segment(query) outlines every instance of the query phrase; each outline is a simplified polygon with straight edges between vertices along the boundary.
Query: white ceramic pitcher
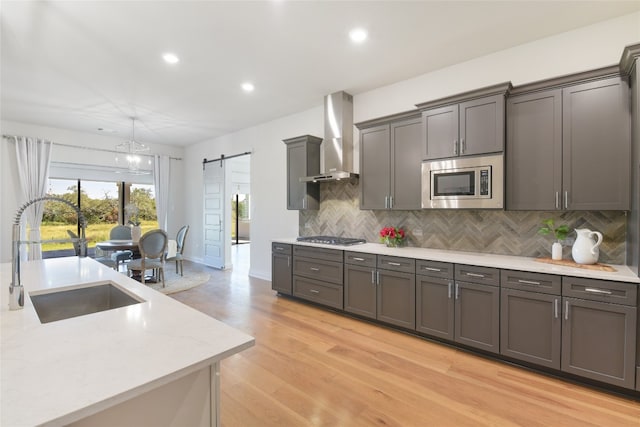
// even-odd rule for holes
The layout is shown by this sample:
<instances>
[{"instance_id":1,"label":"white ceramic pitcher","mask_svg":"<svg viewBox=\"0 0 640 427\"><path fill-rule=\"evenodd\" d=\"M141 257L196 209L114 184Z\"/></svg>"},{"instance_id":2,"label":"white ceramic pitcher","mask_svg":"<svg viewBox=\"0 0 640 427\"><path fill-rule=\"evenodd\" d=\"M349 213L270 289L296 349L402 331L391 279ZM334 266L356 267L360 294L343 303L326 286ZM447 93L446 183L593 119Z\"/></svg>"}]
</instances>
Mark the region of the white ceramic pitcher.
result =
<instances>
[{"instance_id":1,"label":"white ceramic pitcher","mask_svg":"<svg viewBox=\"0 0 640 427\"><path fill-rule=\"evenodd\" d=\"M599 254L599 250L598 248L602 242L603 236L600 232L594 231L587 229L575 229L577 236L572 248L572 256L575 262L579 264L595 264L598 260ZM593 236L597 236L597 240L594 240Z\"/></svg>"}]
</instances>

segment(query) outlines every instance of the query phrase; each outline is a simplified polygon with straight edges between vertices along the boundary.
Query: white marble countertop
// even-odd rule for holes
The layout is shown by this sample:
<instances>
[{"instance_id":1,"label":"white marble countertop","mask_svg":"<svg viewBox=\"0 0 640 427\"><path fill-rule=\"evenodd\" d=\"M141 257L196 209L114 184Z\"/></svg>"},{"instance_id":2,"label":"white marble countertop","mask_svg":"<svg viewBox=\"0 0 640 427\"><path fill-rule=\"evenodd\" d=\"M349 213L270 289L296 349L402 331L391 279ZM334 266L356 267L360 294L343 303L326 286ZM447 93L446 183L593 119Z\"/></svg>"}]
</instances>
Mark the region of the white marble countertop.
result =
<instances>
[{"instance_id":1,"label":"white marble countertop","mask_svg":"<svg viewBox=\"0 0 640 427\"><path fill-rule=\"evenodd\" d=\"M25 289L25 305L23 310L12 311L8 310L8 290L11 279L10 263L0 264L1 365L0 370L1 396L0 426L63 425L95 413L196 371L252 346L254 338L145 286L89 258L69 257L22 263L22 283ZM109 281L146 301L139 304L49 323L41 325L28 293Z\"/></svg>"},{"instance_id":2,"label":"white marble countertop","mask_svg":"<svg viewBox=\"0 0 640 427\"><path fill-rule=\"evenodd\" d=\"M599 279L635 283L640 283L640 278L626 265L607 264L614 268L616 272L610 272L543 263L535 260L535 258L472 252L445 250L411 247L389 248L380 243L368 243L349 246L341 246L299 242L294 238L273 239L274 242L320 247L329 249L394 256L470 265L561 275L594 279Z\"/></svg>"}]
</instances>

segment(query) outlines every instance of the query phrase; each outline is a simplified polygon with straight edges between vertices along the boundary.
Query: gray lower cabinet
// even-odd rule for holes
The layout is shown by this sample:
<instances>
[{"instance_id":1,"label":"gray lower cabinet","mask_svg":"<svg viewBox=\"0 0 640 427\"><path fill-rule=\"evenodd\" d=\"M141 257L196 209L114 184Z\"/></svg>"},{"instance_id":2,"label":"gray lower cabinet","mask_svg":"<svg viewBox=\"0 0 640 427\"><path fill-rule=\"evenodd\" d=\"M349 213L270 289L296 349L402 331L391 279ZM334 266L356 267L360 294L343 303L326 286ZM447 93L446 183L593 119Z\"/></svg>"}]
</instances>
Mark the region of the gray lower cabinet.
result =
<instances>
[{"instance_id":1,"label":"gray lower cabinet","mask_svg":"<svg viewBox=\"0 0 640 427\"><path fill-rule=\"evenodd\" d=\"M345 311L408 329L415 329L415 265L415 261L411 259L367 254L347 253L345 269ZM357 259L364 260L358 263Z\"/></svg>"},{"instance_id":2,"label":"gray lower cabinet","mask_svg":"<svg viewBox=\"0 0 640 427\"><path fill-rule=\"evenodd\" d=\"M416 265L416 331L432 336L453 341L454 337L454 331L453 264L433 261L417 260Z\"/></svg>"},{"instance_id":3,"label":"gray lower cabinet","mask_svg":"<svg viewBox=\"0 0 640 427\"><path fill-rule=\"evenodd\" d=\"M507 154L506 205L509 210L630 210L630 173L631 134L629 96L629 87L620 77L613 77L565 87L510 97L507 103Z\"/></svg>"},{"instance_id":4,"label":"gray lower cabinet","mask_svg":"<svg viewBox=\"0 0 640 427\"><path fill-rule=\"evenodd\" d=\"M293 249L292 286L294 296L334 308L343 309L343 275L344 267L342 250L337 250L294 245Z\"/></svg>"},{"instance_id":5,"label":"gray lower cabinet","mask_svg":"<svg viewBox=\"0 0 640 427\"><path fill-rule=\"evenodd\" d=\"M499 343L500 341L499 326L500 304L499 269L461 265L455 264L454 306L454 341L472 347L495 353L500 353Z\"/></svg>"},{"instance_id":6,"label":"gray lower cabinet","mask_svg":"<svg viewBox=\"0 0 640 427\"><path fill-rule=\"evenodd\" d=\"M361 209L383 209L414 210L421 209L421 120L419 115L414 113L408 116L395 117L387 123L380 124L380 120L372 121L378 125L370 127L371 122L357 124L360 129L360 165Z\"/></svg>"},{"instance_id":7,"label":"gray lower cabinet","mask_svg":"<svg viewBox=\"0 0 640 427\"><path fill-rule=\"evenodd\" d=\"M309 135L305 135L299 137L287 139L283 141L286 145L287 155L287 209L292 210L319 210L320 191L318 183L308 182L300 182L299 178L316 175L320 173L320 146L323 139Z\"/></svg>"},{"instance_id":8,"label":"gray lower cabinet","mask_svg":"<svg viewBox=\"0 0 640 427\"><path fill-rule=\"evenodd\" d=\"M561 277L553 275L521 272L517 271L501 270L501 276L500 353L505 356L554 369L560 369L561 345Z\"/></svg>"},{"instance_id":9,"label":"gray lower cabinet","mask_svg":"<svg viewBox=\"0 0 640 427\"><path fill-rule=\"evenodd\" d=\"M276 243L272 243L272 289L280 293L288 295L292 295L292 249L290 244Z\"/></svg>"},{"instance_id":10,"label":"gray lower cabinet","mask_svg":"<svg viewBox=\"0 0 640 427\"><path fill-rule=\"evenodd\" d=\"M637 304L637 285L625 283L586 279L563 277L563 295L562 356L561 369L566 372L622 387L634 389L635 385L635 363Z\"/></svg>"}]
</instances>

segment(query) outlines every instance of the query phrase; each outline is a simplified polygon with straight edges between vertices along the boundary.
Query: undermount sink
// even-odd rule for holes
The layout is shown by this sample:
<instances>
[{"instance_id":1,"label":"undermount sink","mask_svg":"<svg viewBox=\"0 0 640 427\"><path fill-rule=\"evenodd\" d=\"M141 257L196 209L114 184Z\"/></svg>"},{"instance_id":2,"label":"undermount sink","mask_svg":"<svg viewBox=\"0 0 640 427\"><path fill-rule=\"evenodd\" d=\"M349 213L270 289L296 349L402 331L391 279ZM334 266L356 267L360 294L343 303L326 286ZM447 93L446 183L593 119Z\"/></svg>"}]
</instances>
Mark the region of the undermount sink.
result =
<instances>
[{"instance_id":1,"label":"undermount sink","mask_svg":"<svg viewBox=\"0 0 640 427\"><path fill-rule=\"evenodd\" d=\"M30 297L41 323L47 323L118 308L140 303L145 301L133 296L108 281L66 290L34 294L30 294Z\"/></svg>"}]
</instances>

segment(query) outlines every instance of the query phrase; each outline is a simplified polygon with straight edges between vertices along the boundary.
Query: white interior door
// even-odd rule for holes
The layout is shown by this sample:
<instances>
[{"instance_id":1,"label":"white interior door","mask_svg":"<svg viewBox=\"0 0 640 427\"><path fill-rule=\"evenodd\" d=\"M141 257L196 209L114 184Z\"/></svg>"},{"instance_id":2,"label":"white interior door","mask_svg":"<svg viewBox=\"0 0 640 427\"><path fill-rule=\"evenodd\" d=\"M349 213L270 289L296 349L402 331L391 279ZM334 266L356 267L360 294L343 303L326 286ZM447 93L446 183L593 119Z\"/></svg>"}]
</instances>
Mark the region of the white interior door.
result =
<instances>
[{"instance_id":1,"label":"white interior door","mask_svg":"<svg viewBox=\"0 0 640 427\"><path fill-rule=\"evenodd\" d=\"M204 211L204 216L203 220L204 228L204 264L216 268L225 269L227 256L226 251L231 242L226 242L225 223L225 161L219 160L204 164L204 199L203 203Z\"/></svg>"}]
</instances>

